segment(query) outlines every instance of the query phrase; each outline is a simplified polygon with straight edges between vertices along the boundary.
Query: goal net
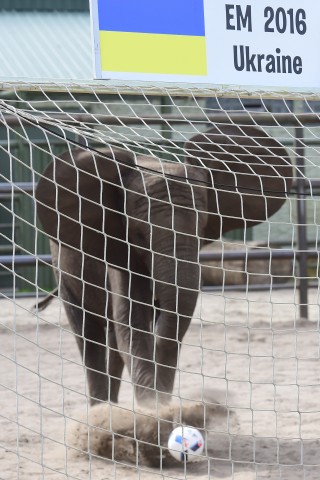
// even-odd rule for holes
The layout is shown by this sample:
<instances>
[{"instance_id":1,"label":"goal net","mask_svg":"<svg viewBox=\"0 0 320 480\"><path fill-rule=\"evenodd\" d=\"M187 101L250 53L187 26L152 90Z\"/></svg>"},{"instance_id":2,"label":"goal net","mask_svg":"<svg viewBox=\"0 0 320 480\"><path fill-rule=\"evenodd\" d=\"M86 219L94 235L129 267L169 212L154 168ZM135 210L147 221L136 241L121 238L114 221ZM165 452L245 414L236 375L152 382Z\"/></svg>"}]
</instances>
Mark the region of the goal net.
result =
<instances>
[{"instance_id":1,"label":"goal net","mask_svg":"<svg viewBox=\"0 0 320 480\"><path fill-rule=\"evenodd\" d=\"M320 473L319 450L320 429L319 384L319 227L320 103L313 97L253 94L172 87L106 87L98 85L3 85L0 94L0 280L1 284L0 351L0 386L1 390L0 439L1 479L51 478L56 479L154 478L187 479L318 479Z\"/></svg>"}]
</instances>

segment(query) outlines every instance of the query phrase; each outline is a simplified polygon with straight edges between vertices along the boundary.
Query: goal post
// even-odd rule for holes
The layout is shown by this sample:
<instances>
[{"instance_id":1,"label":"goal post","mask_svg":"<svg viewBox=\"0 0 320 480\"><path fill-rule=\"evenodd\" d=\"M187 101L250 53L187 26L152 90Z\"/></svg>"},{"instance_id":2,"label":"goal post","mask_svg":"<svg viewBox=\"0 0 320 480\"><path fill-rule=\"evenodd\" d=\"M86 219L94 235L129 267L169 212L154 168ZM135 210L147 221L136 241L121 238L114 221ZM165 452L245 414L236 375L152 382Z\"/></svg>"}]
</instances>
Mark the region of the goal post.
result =
<instances>
[{"instance_id":1,"label":"goal post","mask_svg":"<svg viewBox=\"0 0 320 480\"><path fill-rule=\"evenodd\" d=\"M266 477L316 480L319 474L318 443L320 437L318 395L319 327L319 123L320 101L317 92L235 87L214 89L204 86L99 81L85 84L13 82L2 83L0 94L0 188L1 342L0 383L4 401L0 424L5 434L0 444L6 479L15 467L25 479L49 475L55 478L133 478L151 475L169 478L257 479ZM177 425L192 425L201 431L206 445L196 464L171 460L166 439ZM45 311L33 306L57 285L58 289ZM204 228L208 208L204 197L216 202L209 214L216 221L210 229ZM143 388L154 393L152 410L143 404ZM87 362L91 351L104 358L105 371L100 364ZM73 287L72 278L78 287L79 299L65 293ZM153 375L153 383L144 384L139 371ZM172 380L172 370L175 374L170 405L165 404ZM178 358L169 362L170 343L178 352ZM162 236L170 239L168 248L160 250ZM163 328L160 321L175 321L175 327ZM49 238L54 241L53 259L49 250ZM119 402L114 403L120 379ZM189 302L197 302L191 315ZM140 349L139 342L148 346L149 351ZM72 325L81 322L77 331Z\"/></svg>"}]
</instances>

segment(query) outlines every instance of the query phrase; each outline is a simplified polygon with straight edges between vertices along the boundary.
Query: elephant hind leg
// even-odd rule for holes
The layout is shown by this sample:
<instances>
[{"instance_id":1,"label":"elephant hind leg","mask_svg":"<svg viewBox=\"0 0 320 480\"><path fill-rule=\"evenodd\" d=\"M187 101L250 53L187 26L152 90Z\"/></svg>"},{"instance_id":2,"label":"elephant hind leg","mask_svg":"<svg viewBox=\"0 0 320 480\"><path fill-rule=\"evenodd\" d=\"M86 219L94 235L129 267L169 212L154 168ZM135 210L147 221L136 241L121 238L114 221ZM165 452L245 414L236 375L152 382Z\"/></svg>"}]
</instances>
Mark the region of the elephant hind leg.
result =
<instances>
[{"instance_id":1,"label":"elephant hind leg","mask_svg":"<svg viewBox=\"0 0 320 480\"><path fill-rule=\"evenodd\" d=\"M107 342L108 346L106 362L106 369L109 383L110 401L117 404L121 380L121 378L124 366L124 362L119 352L117 343L115 330L114 326L114 322L112 320L108 320L107 335Z\"/></svg>"},{"instance_id":2,"label":"elephant hind leg","mask_svg":"<svg viewBox=\"0 0 320 480\"><path fill-rule=\"evenodd\" d=\"M106 337L105 328L101 320L94 315L68 303L65 303L65 308L70 325L74 333L86 370L86 376L89 389L90 402L92 405L100 401L108 400L106 369Z\"/></svg>"}]
</instances>

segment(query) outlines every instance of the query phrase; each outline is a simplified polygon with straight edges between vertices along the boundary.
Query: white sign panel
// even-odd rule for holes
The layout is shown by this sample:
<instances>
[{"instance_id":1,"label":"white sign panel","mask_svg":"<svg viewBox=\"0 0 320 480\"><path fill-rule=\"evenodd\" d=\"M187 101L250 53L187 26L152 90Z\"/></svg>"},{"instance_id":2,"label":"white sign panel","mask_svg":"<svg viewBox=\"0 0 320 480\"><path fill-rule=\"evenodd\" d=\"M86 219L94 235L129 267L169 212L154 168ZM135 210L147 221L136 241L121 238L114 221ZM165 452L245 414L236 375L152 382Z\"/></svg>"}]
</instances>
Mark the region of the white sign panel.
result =
<instances>
[{"instance_id":1,"label":"white sign panel","mask_svg":"<svg viewBox=\"0 0 320 480\"><path fill-rule=\"evenodd\" d=\"M93 28L96 78L105 79L136 80L217 84L232 84L277 87L320 88L320 56L317 52L320 44L320 2L313 0L240 0L234 3L226 0L91 0L91 13Z\"/></svg>"}]
</instances>

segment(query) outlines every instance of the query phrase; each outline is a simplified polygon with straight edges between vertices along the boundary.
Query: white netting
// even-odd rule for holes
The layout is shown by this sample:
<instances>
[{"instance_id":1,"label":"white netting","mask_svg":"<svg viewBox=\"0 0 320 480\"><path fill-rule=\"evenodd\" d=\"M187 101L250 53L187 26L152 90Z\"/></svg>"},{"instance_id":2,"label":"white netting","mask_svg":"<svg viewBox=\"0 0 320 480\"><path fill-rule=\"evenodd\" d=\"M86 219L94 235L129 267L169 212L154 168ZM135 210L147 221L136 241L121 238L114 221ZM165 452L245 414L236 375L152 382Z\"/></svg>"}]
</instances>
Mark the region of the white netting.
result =
<instances>
[{"instance_id":1,"label":"white netting","mask_svg":"<svg viewBox=\"0 0 320 480\"><path fill-rule=\"evenodd\" d=\"M319 403L319 266L318 251L319 221L319 103L296 94L295 99L234 96L207 96L205 90L159 89L46 88L4 89L0 99L0 262L1 266L0 383L1 394L0 435L1 479L61 478L88 479L124 478L297 479L319 479L320 408ZM165 447L171 429L183 423L198 427L205 437L205 448L197 463L175 463ZM45 311L37 304L56 285L50 265L51 253L58 287ZM53 240L50 254L48 236Z\"/></svg>"}]
</instances>

